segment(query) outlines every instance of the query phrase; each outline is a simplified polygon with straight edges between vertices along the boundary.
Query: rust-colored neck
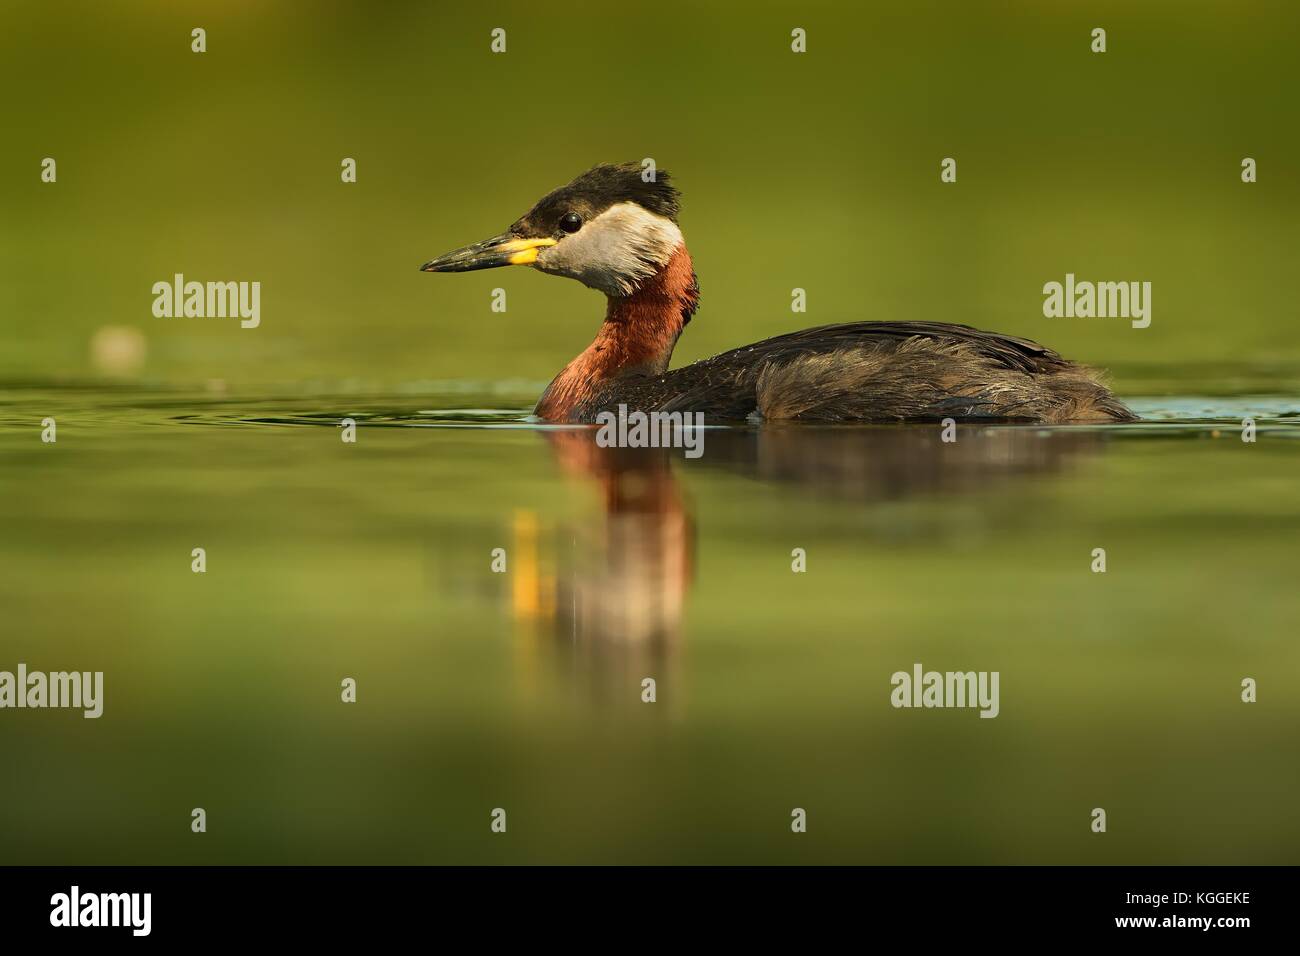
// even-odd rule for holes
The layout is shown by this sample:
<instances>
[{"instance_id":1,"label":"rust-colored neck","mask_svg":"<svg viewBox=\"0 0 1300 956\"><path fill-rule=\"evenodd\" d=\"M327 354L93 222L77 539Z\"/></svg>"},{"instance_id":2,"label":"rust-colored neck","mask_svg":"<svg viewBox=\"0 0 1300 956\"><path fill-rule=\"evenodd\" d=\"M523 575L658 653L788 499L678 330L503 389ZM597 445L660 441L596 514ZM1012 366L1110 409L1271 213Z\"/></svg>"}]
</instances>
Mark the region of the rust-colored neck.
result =
<instances>
[{"instance_id":1,"label":"rust-colored neck","mask_svg":"<svg viewBox=\"0 0 1300 956\"><path fill-rule=\"evenodd\" d=\"M632 295L624 297L609 297L606 317L594 341L554 379L538 403L535 414L548 421L572 421L581 407L608 381L626 375L658 375L667 369L676 342L695 309L699 296L691 258L685 246L679 245L667 263Z\"/></svg>"}]
</instances>

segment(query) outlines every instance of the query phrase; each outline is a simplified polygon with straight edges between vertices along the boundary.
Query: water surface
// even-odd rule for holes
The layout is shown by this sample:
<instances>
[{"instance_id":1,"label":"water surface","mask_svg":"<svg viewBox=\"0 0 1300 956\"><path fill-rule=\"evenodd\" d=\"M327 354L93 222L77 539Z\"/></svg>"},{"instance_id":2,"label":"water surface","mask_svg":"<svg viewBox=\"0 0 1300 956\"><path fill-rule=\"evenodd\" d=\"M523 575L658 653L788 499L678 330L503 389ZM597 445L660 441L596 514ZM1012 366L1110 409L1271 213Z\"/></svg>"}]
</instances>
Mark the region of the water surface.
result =
<instances>
[{"instance_id":1,"label":"water surface","mask_svg":"<svg viewBox=\"0 0 1300 956\"><path fill-rule=\"evenodd\" d=\"M1300 791L1296 562L1300 401L1277 395L1135 399L1143 424L1093 428L977 427L944 445L935 426L709 429L698 461L670 451L601 449L589 429L542 428L528 422L529 382L371 395L13 385L0 403L0 668L104 670L107 702L99 721L60 711L6 711L2 726L0 856L13 863L206 862L1295 862ZM999 670L1002 713L892 709L890 675L918 662L933 670ZM1110 832L1090 834L1089 813L1106 807ZM1259 703L1240 703L1242 678L1259 680ZM190 833L190 808L206 808L209 832ZM508 834L489 833L489 812L507 809ZM792 808L808 810L808 834L790 834ZM358 680L358 703L340 702L342 678ZM58 420L57 443L40 442L42 418ZM341 418L359 422L355 444L341 442ZM191 573L193 548L206 548L207 573ZM657 703L641 702L643 678L657 680ZM1245 415L1258 421L1257 441L1240 440ZM1094 548L1106 549L1107 573L1091 572ZM507 572L491 572L494 548L505 548ZM791 572L793 549L805 549L807 572Z\"/></svg>"}]
</instances>

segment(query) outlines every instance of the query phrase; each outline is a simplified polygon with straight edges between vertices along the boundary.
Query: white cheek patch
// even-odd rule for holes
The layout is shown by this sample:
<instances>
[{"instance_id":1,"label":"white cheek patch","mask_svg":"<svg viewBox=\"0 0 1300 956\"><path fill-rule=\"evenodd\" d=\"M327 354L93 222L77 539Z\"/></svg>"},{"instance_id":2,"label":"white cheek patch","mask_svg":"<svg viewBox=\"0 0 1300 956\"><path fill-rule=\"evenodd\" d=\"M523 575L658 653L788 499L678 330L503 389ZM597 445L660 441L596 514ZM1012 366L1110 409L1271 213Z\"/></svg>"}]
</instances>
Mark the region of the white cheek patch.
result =
<instances>
[{"instance_id":1,"label":"white cheek patch","mask_svg":"<svg viewBox=\"0 0 1300 956\"><path fill-rule=\"evenodd\" d=\"M636 291L641 282L657 273L669 260L683 240L679 227L669 219L655 214L634 203L615 204L587 223L577 232L564 238L538 255L536 267L544 272L576 278L584 284L612 296L627 296Z\"/></svg>"}]
</instances>

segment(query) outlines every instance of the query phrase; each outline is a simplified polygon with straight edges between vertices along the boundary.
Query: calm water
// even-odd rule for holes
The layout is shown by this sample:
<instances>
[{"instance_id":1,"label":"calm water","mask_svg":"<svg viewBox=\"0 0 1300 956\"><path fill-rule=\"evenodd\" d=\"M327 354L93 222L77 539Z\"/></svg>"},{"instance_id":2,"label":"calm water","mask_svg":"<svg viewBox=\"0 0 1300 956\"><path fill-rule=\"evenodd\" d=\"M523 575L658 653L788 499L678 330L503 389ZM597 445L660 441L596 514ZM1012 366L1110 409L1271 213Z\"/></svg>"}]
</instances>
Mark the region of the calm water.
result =
<instances>
[{"instance_id":1,"label":"calm water","mask_svg":"<svg viewBox=\"0 0 1300 956\"><path fill-rule=\"evenodd\" d=\"M1297 648L1300 400L1274 396L1152 398L1134 401L1145 423L1111 428L972 427L944 445L933 427L709 429L699 461L674 453L600 449L589 430L538 428L523 421L535 383L340 396L13 386L0 393L0 668L104 670L106 709L97 722L68 711L7 711L0 715L0 859L15 863L202 862L1295 862L1300 844L1300 652ZM893 710L889 676L918 662L935 670L999 670L1001 716L983 721L970 710ZM1258 679L1259 703L1240 703L1241 678ZM1107 808L1109 833L1089 832L1091 808ZM808 834L790 834L791 808L808 810ZM508 834L489 833L492 808L508 810ZM190 833L190 808L206 808L208 833ZM355 445L340 441L343 416L360 421ZM358 703L340 703L342 678L357 679ZM42 444L39 422L56 417L58 443ZM1259 421L1257 442L1240 441L1244 415ZM657 703L640 702L642 678L656 678ZM207 573L191 573L193 548L207 549ZM1093 548L1107 550L1107 573L1090 572ZM806 549L807 573L791 573L792 549ZM506 549L507 573L491 572L493 548Z\"/></svg>"},{"instance_id":2,"label":"calm water","mask_svg":"<svg viewBox=\"0 0 1300 956\"><path fill-rule=\"evenodd\" d=\"M0 86L6 88L0 195L0 668L104 670L107 699L99 721L65 711L0 710L0 862L1300 862L1300 588L1300 353L1294 280L1300 221L1300 124L1296 123L1298 3L1107 4L1108 53L1090 52L1091 4L812 3L756 3L603 4L600 16L558 16L555 5L414 3L204 4L209 52L191 53L194 4L0 3ZM1106 368L1148 421L1112 429L979 428L944 446L933 428L709 430L703 457L600 450L585 431L539 429L520 420L544 383L589 341L606 305L590 290L521 268L431 277L418 264L511 224L542 194L595 164L648 157L683 190L681 221L704 293L675 365L804 326L869 319L954 320L1040 341L1073 359ZM937 670L999 670L1001 715L892 709L890 675L918 663ZM1153 322L1045 320L1041 288L1070 273L1086 281L1152 281ZM195 281L259 281L265 291L261 324L154 317L152 285L181 273ZM575 97L499 94L540 88L560 67ZM200 388L76 383L113 376ZM488 30L509 27L509 55L490 53ZM339 441L342 416L362 422L355 445ZM1092 807L1109 811L1109 833L1089 832ZM1259 680L1259 703L1239 702L1242 678ZM493 807L508 810L508 834L488 832ZM942 158L959 160L959 182L939 182ZM1258 442L1239 440L1246 413L1259 419ZM191 808L208 811L208 833L190 833ZM808 810L808 833L789 832L793 807ZM794 25L807 29L808 54L789 50ZM339 701L343 678L358 680L357 704ZM640 703L642 678L657 679L657 703ZM59 441L42 444L40 420L53 416ZM1258 160L1258 182L1241 181L1242 157ZM807 290L808 314L791 313L793 288ZM357 159L358 181L341 182L342 158ZM57 182L42 182L42 159L57 159Z\"/></svg>"}]
</instances>

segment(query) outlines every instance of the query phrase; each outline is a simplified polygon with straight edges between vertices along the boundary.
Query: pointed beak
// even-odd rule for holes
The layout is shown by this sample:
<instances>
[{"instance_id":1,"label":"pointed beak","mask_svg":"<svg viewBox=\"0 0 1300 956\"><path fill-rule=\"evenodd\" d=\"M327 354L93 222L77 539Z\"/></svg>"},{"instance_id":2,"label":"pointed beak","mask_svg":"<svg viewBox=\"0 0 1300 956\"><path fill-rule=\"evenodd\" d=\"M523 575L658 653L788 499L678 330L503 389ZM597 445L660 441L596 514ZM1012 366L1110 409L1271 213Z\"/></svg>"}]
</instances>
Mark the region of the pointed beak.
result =
<instances>
[{"instance_id":1,"label":"pointed beak","mask_svg":"<svg viewBox=\"0 0 1300 956\"><path fill-rule=\"evenodd\" d=\"M421 265L420 272L465 272L511 265L527 265L535 262L540 249L557 244L553 238L523 238L507 233L499 235L445 254Z\"/></svg>"}]
</instances>

